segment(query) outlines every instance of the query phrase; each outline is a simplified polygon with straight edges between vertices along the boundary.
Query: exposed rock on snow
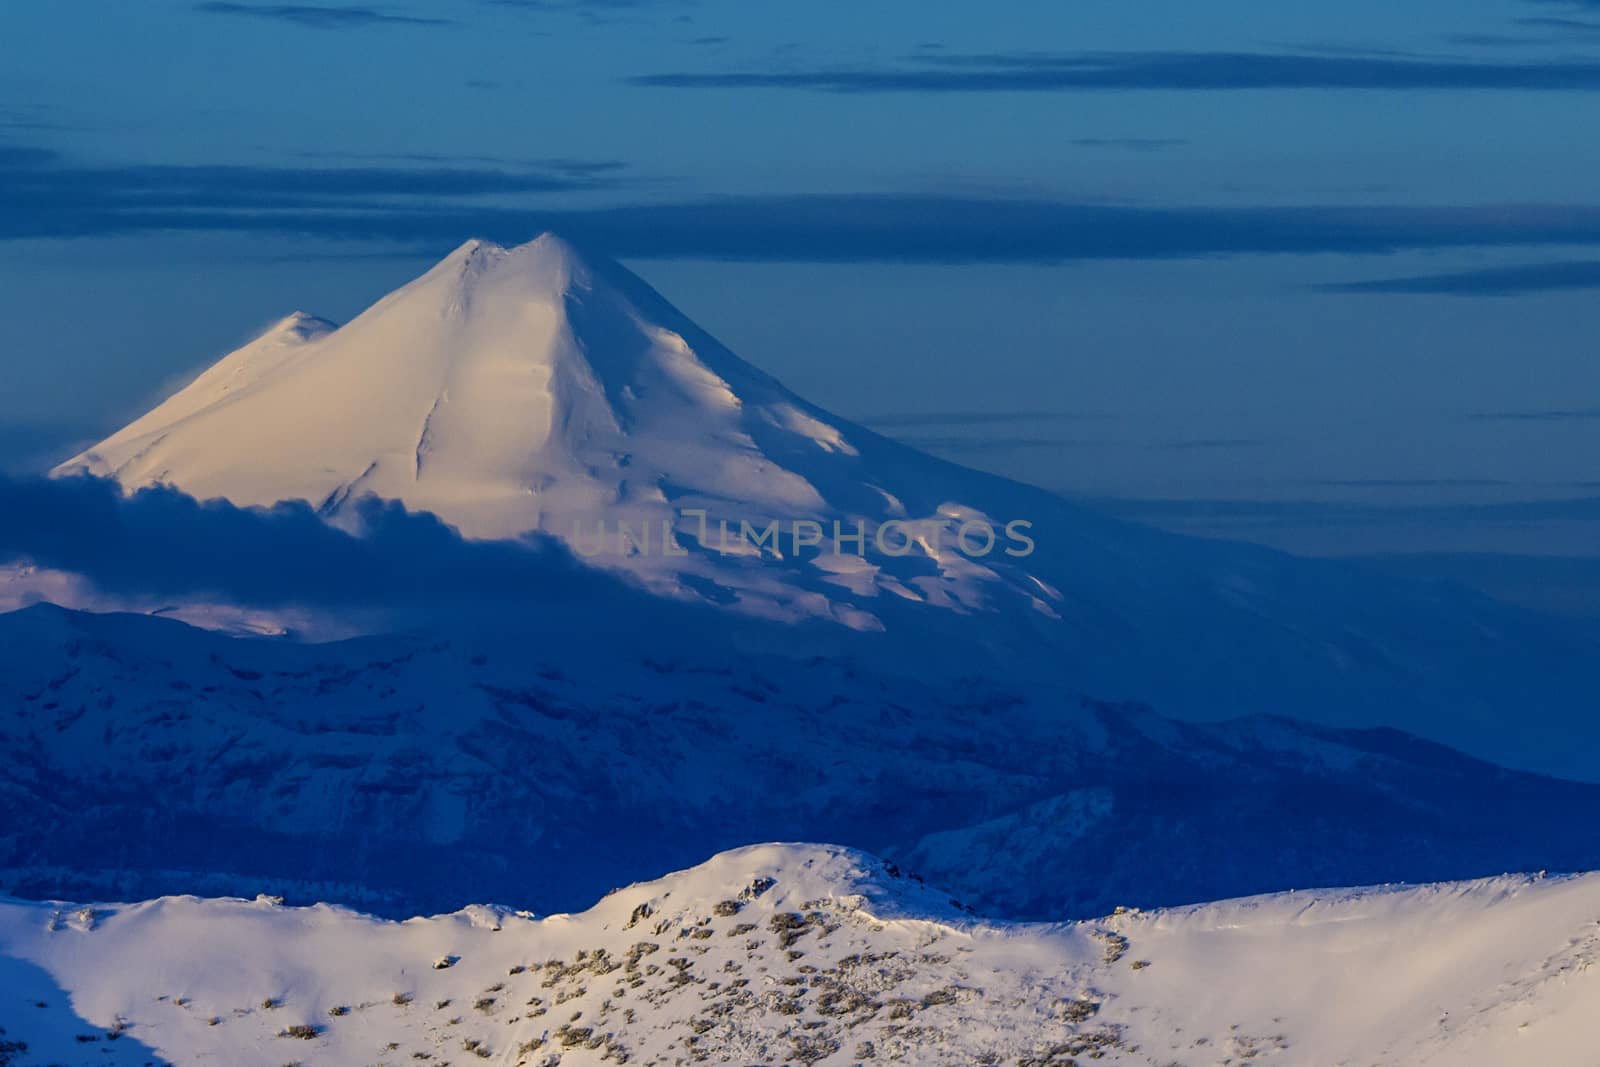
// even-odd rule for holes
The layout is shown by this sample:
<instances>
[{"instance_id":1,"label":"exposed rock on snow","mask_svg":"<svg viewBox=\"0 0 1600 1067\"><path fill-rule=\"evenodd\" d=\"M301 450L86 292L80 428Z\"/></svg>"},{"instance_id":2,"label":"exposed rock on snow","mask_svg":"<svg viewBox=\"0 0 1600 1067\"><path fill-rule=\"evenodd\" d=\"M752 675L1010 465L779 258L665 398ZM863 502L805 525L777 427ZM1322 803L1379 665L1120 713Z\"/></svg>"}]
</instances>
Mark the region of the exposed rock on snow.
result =
<instances>
[{"instance_id":1,"label":"exposed rock on snow","mask_svg":"<svg viewBox=\"0 0 1600 1067\"><path fill-rule=\"evenodd\" d=\"M1064 1066L1089 1062L1194 1067L1235 1063L1438 1065L1579 1064L1600 1041L1600 1016L1586 1008L1600 993L1600 876L1547 880L1518 877L1412 888L1302 892L1061 925L1016 925L983 921L890 863L831 846L761 845L720 855L699 867L615 892L585 913L537 918L491 906L393 924L335 908L182 897L114 907L0 903L0 1011L16 1067L49 1062L318 1065L493 1062L503 1064L864 1064Z\"/></svg>"}]
</instances>

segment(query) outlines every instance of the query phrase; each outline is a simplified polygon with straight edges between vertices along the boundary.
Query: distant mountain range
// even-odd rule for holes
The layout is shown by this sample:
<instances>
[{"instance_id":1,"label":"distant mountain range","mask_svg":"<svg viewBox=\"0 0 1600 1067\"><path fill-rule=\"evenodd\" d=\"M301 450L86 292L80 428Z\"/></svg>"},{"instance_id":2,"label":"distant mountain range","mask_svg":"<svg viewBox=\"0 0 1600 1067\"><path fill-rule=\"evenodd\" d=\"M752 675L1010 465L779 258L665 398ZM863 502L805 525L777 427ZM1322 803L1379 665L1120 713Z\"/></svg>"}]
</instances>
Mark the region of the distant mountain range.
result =
<instances>
[{"instance_id":1,"label":"distant mountain range","mask_svg":"<svg viewBox=\"0 0 1600 1067\"><path fill-rule=\"evenodd\" d=\"M1094 915L1120 905L1166 905L1294 887L1600 867L1600 787L1503 770L1390 730L1344 731L1265 716L1215 724L1179 723L1138 706L1101 704L1064 690L979 677L932 683L884 675L856 657L805 658L711 635L695 614L650 629L684 636L626 649L622 629L376 637L323 645L226 637L158 618L82 614L44 606L0 616L0 826L0 890L34 898L135 899L167 893L281 894L299 903L330 899L398 917L488 900L544 912L578 907L612 887L695 862L707 852L767 839L828 840L880 852L988 914L1031 919Z\"/></svg>"}]
</instances>

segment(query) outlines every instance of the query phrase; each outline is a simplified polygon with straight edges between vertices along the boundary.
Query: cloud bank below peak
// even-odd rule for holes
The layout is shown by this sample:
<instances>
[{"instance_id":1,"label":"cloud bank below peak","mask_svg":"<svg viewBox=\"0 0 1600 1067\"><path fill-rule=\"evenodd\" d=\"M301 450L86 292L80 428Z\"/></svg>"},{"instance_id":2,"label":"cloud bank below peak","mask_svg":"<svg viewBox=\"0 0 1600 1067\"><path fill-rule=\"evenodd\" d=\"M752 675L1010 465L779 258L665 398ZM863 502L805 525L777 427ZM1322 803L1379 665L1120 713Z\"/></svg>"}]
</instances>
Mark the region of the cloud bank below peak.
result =
<instances>
[{"instance_id":1,"label":"cloud bank below peak","mask_svg":"<svg viewBox=\"0 0 1600 1067\"><path fill-rule=\"evenodd\" d=\"M82 576L105 594L159 597L218 596L249 607L315 606L405 609L462 605L528 607L547 602L631 597L620 582L581 564L553 539L537 537L515 542L468 542L435 517L371 498L361 503L359 538L326 523L307 503L285 502L268 509L240 508L220 500L201 502L170 488L146 488L125 496L116 483L82 476L58 479L0 476L0 566L21 562Z\"/></svg>"}]
</instances>

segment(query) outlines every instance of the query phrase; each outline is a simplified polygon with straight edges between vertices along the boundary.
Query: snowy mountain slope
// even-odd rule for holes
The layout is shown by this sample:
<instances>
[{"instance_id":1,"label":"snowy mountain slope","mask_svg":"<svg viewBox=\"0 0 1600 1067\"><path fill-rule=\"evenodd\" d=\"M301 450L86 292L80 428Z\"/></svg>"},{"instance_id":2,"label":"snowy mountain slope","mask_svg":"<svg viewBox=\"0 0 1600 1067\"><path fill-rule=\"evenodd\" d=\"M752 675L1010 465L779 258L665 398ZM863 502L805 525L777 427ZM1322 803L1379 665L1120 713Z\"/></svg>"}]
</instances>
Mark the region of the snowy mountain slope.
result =
<instances>
[{"instance_id":1,"label":"snowy mountain slope","mask_svg":"<svg viewBox=\"0 0 1600 1067\"><path fill-rule=\"evenodd\" d=\"M1523 877L1409 888L1301 892L1062 925L1010 925L977 919L892 865L836 846L762 845L723 854L698 867L615 892L584 913L537 918L490 906L396 924L325 906L289 909L270 901L173 898L109 907L0 902L0 967L32 976L34 985L0 985L11 1067L57 1062L265 1065L447 1063L582 1064L997 1064L1062 1067L1076 1063L1197 1067L1226 1064L1573 1065L1589 1062L1600 1035L1600 1016L1586 1009L1600 992L1600 876L1545 880Z\"/></svg>"},{"instance_id":2,"label":"snowy mountain slope","mask_svg":"<svg viewBox=\"0 0 1600 1067\"><path fill-rule=\"evenodd\" d=\"M1600 777L1599 665L1594 635L1442 585L1402 582L1338 563L1299 560L1257 548L1175 537L1089 513L1045 492L957 467L887 440L809 404L730 352L627 271L546 236L513 250L473 241L341 328L293 316L136 422L57 470L112 476L129 488L158 482L247 505L306 499L345 522L357 497L368 492L438 514L472 538L546 532L663 596L775 621L824 620L849 632L886 635L872 654L909 671L999 670L1110 697L1153 702L1169 715L1202 719L1273 713L1344 726L1393 725L1507 764L1577 777ZM238 616L210 604L189 614L239 626ZM1026 521L1031 554L1005 528ZM779 544L751 542L778 521ZM993 550L972 555L984 542L984 525L997 534ZM45 591L77 588L56 577Z\"/></svg>"},{"instance_id":3,"label":"snowy mountain slope","mask_svg":"<svg viewBox=\"0 0 1600 1067\"><path fill-rule=\"evenodd\" d=\"M663 591L689 594L683 573L736 591L749 611L786 617L819 613L857 627L877 628L869 613L821 594L840 585L913 597L981 599L973 570L946 549L921 555L935 570L907 562L905 580L873 581L876 568L823 561L803 569L800 589L777 579L774 566L721 566L719 520L748 521L760 531L772 520L881 513L936 520L954 538L955 515L907 515L885 490L828 460L858 455L829 418L717 344L615 264L590 265L561 239L547 235L513 250L473 240L338 331L305 338L289 321L224 361L145 417L57 469L113 476L128 486L168 482L200 498L220 496L245 505L306 498L334 514L360 494L371 493L437 514L471 537L504 538L541 530L639 574ZM644 551L625 551L616 536L625 522ZM705 538L685 510L708 509ZM759 558L763 550L747 545L739 554Z\"/></svg>"},{"instance_id":4,"label":"snowy mountain slope","mask_svg":"<svg viewBox=\"0 0 1600 1067\"><path fill-rule=\"evenodd\" d=\"M474 240L337 332L301 338L286 359L278 329L227 359L160 407L69 464L115 474L131 485L167 480L195 494L263 505L295 497L336 504L366 490L440 515L473 537L506 537L541 528L568 535L567 518L609 511L664 516L661 482L669 476L685 488L731 493L741 502L792 508L820 504L816 490L767 456L756 434L800 438L808 421L782 407L786 395L765 376L721 351L694 353L680 334L646 319L624 292L590 268L562 240L547 236L513 251Z\"/></svg>"},{"instance_id":5,"label":"snowy mountain slope","mask_svg":"<svg viewBox=\"0 0 1600 1067\"><path fill-rule=\"evenodd\" d=\"M1471 877L1516 869L1600 868L1600 787L1507 772L1390 731L1346 732L1263 718L1216 724L1177 723L1139 707L1098 704L1068 691L982 678L924 683L883 677L850 657L805 659L710 640L701 624L651 626L652 642L631 648L590 625L532 640L518 631L370 639L320 646L227 638L168 620L79 614L44 606L0 618L0 890L28 897L139 898L167 893L283 894L296 901L332 900L391 915L448 909L490 898L544 911L578 907L609 887L694 862L708 851L769 839L832 840L890 855L992 914L1023 917L1082 916L1122 904L1171 904L1312 884Z\"/></svg>"}]
</instances>

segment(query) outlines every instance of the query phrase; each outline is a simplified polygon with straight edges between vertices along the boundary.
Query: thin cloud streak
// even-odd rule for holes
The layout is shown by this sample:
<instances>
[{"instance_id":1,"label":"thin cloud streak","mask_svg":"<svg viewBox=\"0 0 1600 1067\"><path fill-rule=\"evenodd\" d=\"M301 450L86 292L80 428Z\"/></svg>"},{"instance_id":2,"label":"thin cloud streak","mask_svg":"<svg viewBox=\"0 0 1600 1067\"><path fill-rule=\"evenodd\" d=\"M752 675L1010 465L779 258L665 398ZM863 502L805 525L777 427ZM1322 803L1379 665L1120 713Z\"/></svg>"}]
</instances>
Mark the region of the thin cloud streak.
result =
<instances>
[{"instance_id":1,"label":"thin cloud streak","mask_svg":"<svg viewBox=\"0 0 1600 1067\"><path fill-rule=\"evenodd\" d=\"M1588 20L1556 17L1528 17L1516 20L1518 25L1528 27L1553 31L1557 34L1563 36L1593 37L1600 36L1600 22Z\"/></svg>"},{"instance_id":2,"label":"thin cloud streak","mask_svg":"<svg viewBox=\"0 0 1600 1067\"><path fill-rule=\"evenodd\" d=\"M1366 479L1311 479L1306 484L1334 488L1382 488L1403 489L1426 488L1487 488L1508 487L1517 483L1499 479L1479 478L1370 478Z\"/></svg>"},{"instance_id":3,"label":"thin cloud streak","mask_svg":"<svg viewBox=\"0 0 1600 1067\"><path fill-rule=\"evenodd\" d=\"M1138 152L1154 152L1183 146L1191 143L1185 138L1136 138L1132 137L1110 138L1098 137L1096 138L1075 138L1071 143L1080 147L1116 149Z\"/></svg>"},{"instance_id":4,"label":"thin cloud streak","mask_svg":"<svg viewBox=\"0 0 1600 1067\"><path fill-rule=\"evenodd\" d=\"M1600 205L1166 207L924 194L859 194L729 197L585 207L541 205L534 196L615 190L625 182L608 168L514 171L494 168L426 167L82 166L35 152L0 160L0 239L94 237L161 231L260 233L337 240L389 241L444 250L470 234L515 243L548 228L602 253L623 257L769 262L1045 263L1105 259L1172 259L1254 254L1381 254L1403 250L1514 246L1600 246Z\"/></svg>"},{"instance_id":5,"label":"thin cloud streak","mask_svg":"<svg viewBox=\"0 0 1600 1067\"><path fill-rule=\"evenodd\" d=\"M299 27L322 30L353 30L381 26L401 25L442 27L457 25L450 19L393 13L377 8L342 5L280 4L257 4L220 0L208 0L194 5L194 10L207 14L243 17L282 22Z\"/></svg>"},{"instance_id":6,"label":"thin cloud streak","mask_svg":"<svg viewBox=\"0 0 1600 1067\"><path fill-rule=\"evenodd\" d=\"M1004 53L957 55L918 54L907 67L821 68L767 71L665 72L634 75L625 81L639 87L691 89L775 89L854 94L899 93L1074 92L1146 90L1207 91L1274 90L1518 90L1563 92L1600 90L1600 61L1488 62L1383 53L1341 54L1225 52L1085 52L1081 53Z\"/></svg>"},{"instance_id":7,"label":"thin cloud streak","mask_svg":"<svg viewBox=\"0 0 1600 1067\"><path fill-rule=\"evenodd\" d=\"M1277 443L1271 439L1257 438L1201 438L1172 440L1151 443L1147 447L1154 449L1178 451L1200 450L1249 449L1263 447Z\"/></svg>"},{"instance_id":8,"label":"thin cloud streak","mask_svg":"<svg viewBox=\"0 0 1600 1067\"><path fill-rule=\"evenodd\" d=\"M1434 524L1444 521L1463 523L1600 522L1600 497L1588 496L1546 500L1424 505L1376 505L1318 500L1278 500L1131 498L1066 494L1076 502L1122 518L1155 523L1175 521L1225 521L1264 525L1315 523L1333 525L1370 525L1401 521Z\"/></svg>"},{"instance_id":9,"label":"thin cloud streak","mask_svg":"<svg viewBox=\"0 0 1600 1067\"><path fill-rule=\"evenodd\" d=\"M886 413L855 416L851 421L876 429L962 427L1044 421L1101 419L1107 417L1055 410L1024 410L1004 412L966 412Z\"/></svg>"},{"instance_id":10,"label":"thin cloud streak","mask_svg":"<svg viewBox=\"0 0 1600 1067\"><path fill-rule=\"evenodd\" d=\"M1513 296L1531 293L1600 288L1600 261L1564 261L1552 263L1524 265L1408 277L1331 284L1315 287L1324 292L1362 294L1421 294L1467 296Z\"/></svg>"},{"instance_id":11,"label":"thin cloud streak","mask_svg":"<svg viewBox=\"0 0 1600 1067\"><path fill-rule=\"evenodd\" d=\"M920 450L958 454L1013 450L1090 447L1098 447L1108 443L1103 441L1054 437L1003 436L995 437L923 436L910 435L895 437L903 444Z\"/></svg>"},{"instance_id":12,"label":"thin cloud streak","mask_svg":"<svg viewBox=\"0 0 1600 1067\"><path fill-rule=\"evenodd\" d=\"M1600 22L1574 18L1545 16L1516 18L1512 23L1523 32L1515 33L1460 33L1448 35L1445 39L1453 44L1490 48L1508 47L1519 48L1534 46L1565 45L1600 38Z\"/></svg>"},{"instance_id":13,"label":"thin cloud streak","mask_svg":"<svg viewBox=\"0 0 1600 1067\"><path fill-rule=\"evenodd\" d=\"M1552 422L1567 422L1600 420L1600 408L1589 408L1585 409L1560 409L1509 411L1483 411L1471 413L1467 416L1470 420L1479 421Z\"/></svg>"}]
</instances>

